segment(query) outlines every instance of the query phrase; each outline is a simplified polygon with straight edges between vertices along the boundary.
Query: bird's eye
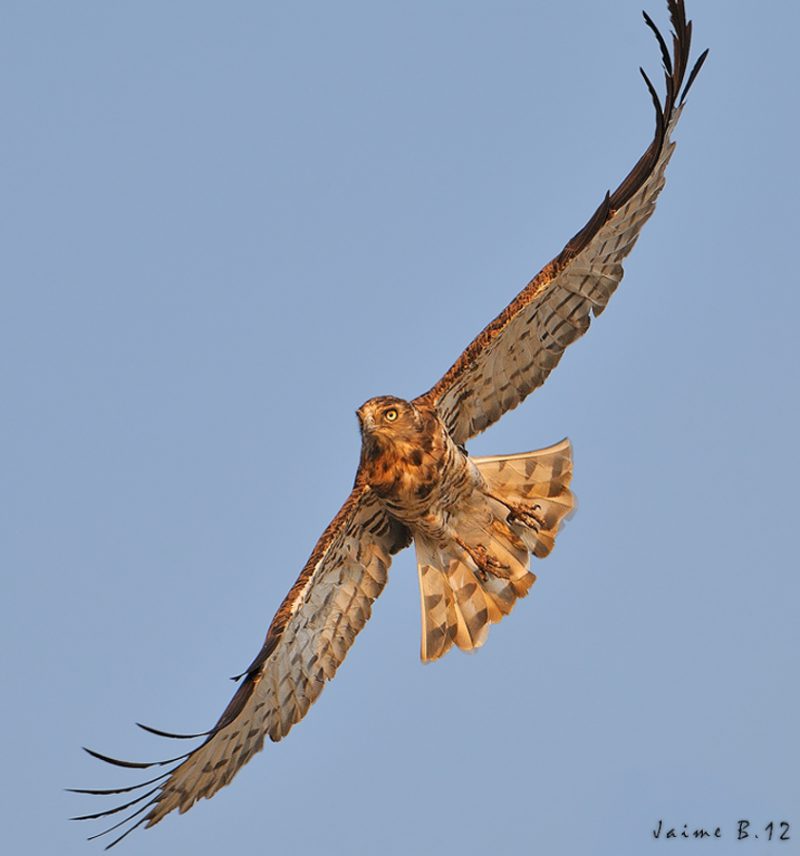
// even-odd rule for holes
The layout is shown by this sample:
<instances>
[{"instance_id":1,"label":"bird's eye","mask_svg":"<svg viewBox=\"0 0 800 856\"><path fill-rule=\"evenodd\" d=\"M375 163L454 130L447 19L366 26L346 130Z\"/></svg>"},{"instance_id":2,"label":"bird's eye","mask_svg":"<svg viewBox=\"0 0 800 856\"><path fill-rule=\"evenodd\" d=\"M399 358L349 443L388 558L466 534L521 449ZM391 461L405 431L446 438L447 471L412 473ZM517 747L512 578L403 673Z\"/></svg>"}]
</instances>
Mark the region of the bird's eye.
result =
<instances>
[{"instance_id":1,"label":"bird's eye","mask_svg":"<svg viewBox=\"0 0 800 856\"><path fill-rule=\"evenodd\" d=\"M394 408L385 411L384 418L389 422L393 422L397 420L398 416L398 410Z\"/></svg>"}]
</instances>

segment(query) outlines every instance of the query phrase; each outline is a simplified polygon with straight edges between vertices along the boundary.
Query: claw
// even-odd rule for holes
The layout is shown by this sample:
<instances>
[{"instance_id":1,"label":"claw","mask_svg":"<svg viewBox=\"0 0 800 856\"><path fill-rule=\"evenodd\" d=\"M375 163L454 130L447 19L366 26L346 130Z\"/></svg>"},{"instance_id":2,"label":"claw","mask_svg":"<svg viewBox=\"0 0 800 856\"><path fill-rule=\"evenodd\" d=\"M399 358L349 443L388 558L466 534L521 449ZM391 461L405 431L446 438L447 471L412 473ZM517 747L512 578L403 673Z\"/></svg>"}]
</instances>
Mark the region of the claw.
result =
<instances>
[{"instance_id":1,"label":"claw","mask_svg":"<svg viewBox=\"0 0 800 856\"><path fill-rule=\"evenodd\" d=\"M547 524L543 517L535 512L541 512L541 506L538 504L528 507L514 507L506 519L511 523L518 521L537 532L547 528Z\"/></svg>"},{"instance_id":2,"label":"claw","mask_svg":"<svg viewBox=\"0 0 800 856\"><path fill-rule=\"evenodd\" d=\"M502 579L508 579L510 570L509 566L501 562L489 553L483 545L479 545L471 546L458 539L458 543L467 554L475 566L478 575L482 582L486 582L490 575Z\"/></svg>"}]
</instances>

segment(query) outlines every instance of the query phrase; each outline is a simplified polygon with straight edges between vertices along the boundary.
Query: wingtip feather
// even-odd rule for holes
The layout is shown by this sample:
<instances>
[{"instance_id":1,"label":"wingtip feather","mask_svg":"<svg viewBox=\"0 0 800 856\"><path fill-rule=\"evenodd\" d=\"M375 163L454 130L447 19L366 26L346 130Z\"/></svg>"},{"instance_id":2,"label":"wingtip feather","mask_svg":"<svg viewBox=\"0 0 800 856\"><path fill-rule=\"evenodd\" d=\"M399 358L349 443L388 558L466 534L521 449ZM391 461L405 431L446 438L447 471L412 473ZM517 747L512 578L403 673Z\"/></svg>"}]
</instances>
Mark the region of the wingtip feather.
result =
<instances>
[{"instance_id":1,"label":"wingtip feather","mask_svg":"<svg viewBox=\"0 0 800 856\"><path fill-rule=\"evenodd\" d=\"M82 747L90 756L115 766L134 769L144 769L156 766L161 766L185 759L191 753L185 753L181 755L168 759L150 762L135 762L118 759L108 756L86 747Z\"/></svg>"},{"instance_id":2,"label":"wingtip feather","mask_svg":"<svg viewBox=\"0 0 800 856\"><path fill-rule=\"evenodd\" d=\"M207 731L190 734L176 733L165 731L136 721L135 725L146 732L162 737L181 740L188 739L195 739L208 736L213 732Z\"/></svg>"}]
</instances>

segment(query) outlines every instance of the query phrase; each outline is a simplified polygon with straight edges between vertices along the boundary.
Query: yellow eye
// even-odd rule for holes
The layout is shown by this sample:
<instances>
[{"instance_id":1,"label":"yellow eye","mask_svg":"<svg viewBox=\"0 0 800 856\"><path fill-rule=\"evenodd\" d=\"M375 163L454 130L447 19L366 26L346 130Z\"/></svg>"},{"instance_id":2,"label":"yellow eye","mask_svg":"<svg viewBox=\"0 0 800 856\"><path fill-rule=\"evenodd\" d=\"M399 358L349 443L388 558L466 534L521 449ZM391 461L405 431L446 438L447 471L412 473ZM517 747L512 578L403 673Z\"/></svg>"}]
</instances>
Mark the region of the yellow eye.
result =
<instances>
[{"instance_id":1,"label":"yellow eye","mask_svg":"<svg viewBox=\"0 0 800 856\"><path fill-rule=\"evenodd\" d=\"M384 417L388 422L392 422L396 421L398 417L398 413L397 409L393 408L385 411Z\"/></svg>"}]
</instances>

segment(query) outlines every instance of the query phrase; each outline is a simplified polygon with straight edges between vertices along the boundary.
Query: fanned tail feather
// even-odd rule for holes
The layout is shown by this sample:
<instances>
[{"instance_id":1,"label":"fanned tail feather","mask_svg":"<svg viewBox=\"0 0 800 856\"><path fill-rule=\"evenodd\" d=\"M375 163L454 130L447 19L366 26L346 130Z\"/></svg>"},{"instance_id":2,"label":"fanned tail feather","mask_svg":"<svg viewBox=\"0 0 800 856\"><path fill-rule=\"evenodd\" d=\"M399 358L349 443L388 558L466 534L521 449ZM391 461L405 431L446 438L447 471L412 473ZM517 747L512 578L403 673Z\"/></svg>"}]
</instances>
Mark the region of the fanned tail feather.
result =
<instances>
[{"instance_id":1,"label":"fanned tail feather","mask_svg":"<svg viewBox=\"0 0 800 856\"><path fill-rule=\"evenodd\" d=\"M472 458L488 485L490 494L509 510L512 524L523 524L527 521L531 525L514 525L514 529L522 538L529 550L538 558L545 558L553 548L556 535L561 524L574 510L576 504L575 497L569 489L573 471L571 443L566 438L553 446L533 452L512 455Z\"/></svg>"},{"instance_id":2,"label":"fanned tail feather","mask_svg":"<svg viewBox=\"0 0 800 856\"><path fill-rule=\"evenodd\" d=\"M419 534L415 539L421 600L422 630L421 659L426 662L438 659L455 644L464 651L474 651L486 641L490 624L498 622L511 611L517 599L525 596L537 577L529 570L530 552L540 559L549 554L561 523L575 507L574 497L569 488L572 475L571 447L567 439L554 446L534 452L472 459L485 481L485 491L476 493L471 506L459 513L456 529L459 534L448 542L435 544Z\"/></svg>"}]
</instances>

